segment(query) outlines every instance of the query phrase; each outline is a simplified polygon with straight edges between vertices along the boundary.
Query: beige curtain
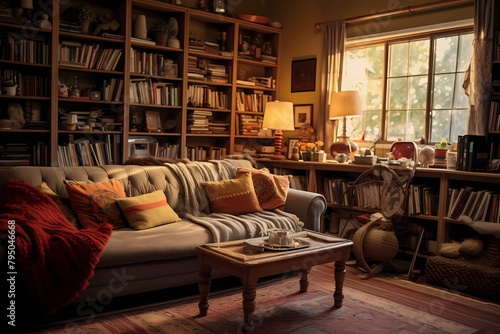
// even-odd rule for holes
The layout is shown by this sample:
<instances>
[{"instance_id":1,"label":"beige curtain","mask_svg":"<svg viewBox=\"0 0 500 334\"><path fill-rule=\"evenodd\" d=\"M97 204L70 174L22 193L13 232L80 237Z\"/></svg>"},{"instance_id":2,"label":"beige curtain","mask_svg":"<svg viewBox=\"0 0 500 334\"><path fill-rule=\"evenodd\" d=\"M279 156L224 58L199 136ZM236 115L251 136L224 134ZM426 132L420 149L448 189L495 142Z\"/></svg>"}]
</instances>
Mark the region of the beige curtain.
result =
<instances>
[{"instance_id":1,"label":"beige curtain","mask_svg":"<svg viewBox=\"0 0 500 334\"><path fill-rule=\"evenodd\" d=\"M346 37L346 25L344 20L339 20L320 24L324 34L323 59L321 66L321 71L320 108L317 133L320 140L324 140L325 144L325 151L329 154L329 146L336 140L337 130L337 121L330 121L328 118L330 97L332 92L340 91L341 87L344 58L344 52Z\"/></svg>"},{"instance_id":2,"label":"beige curtain","mask_svg":"<svg viewBox=\"0 0 500 334\"><path fill-rule=\"evenodd\" d=\"M494 0L475 0L474 30L473 53L469 71L466 76L464 87L469 97L469 105L468 134L477 135L486 135L490 108L490 100L492 73L492 62L494 29L493 25L494 7Z\"/></svg>"}]
</instances>

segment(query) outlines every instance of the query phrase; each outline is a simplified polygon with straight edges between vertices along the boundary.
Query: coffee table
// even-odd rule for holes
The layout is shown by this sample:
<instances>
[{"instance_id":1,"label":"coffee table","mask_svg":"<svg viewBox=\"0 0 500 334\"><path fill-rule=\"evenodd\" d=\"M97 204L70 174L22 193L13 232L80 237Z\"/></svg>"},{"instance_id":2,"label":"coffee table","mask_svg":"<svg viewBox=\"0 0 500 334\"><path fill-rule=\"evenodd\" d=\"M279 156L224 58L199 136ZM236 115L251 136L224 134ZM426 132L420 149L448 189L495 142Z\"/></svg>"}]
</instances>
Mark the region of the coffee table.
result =
<instances>
[{"instance_id":1,"label":"coffee table","mask_svg":"<svg viewBox=\"0 0 500 334\"><path fill-rule=\"evenodd\" d=\"M198 305L199 309L199 316L206 316L209 308L208 299L211 280L211 269L215 268L232 275L240 278L243 286L243 306L245 323L251 325L255 308L256 286L259 278L294 271L301 271L301 277L299 283L301 292L307 292L309 273L312 266L335 262L334 278L335 276L334 307L338 308L342 307L343 293L343 284L345 277L345 261L349 259L352 241L308 230L293 234L294 239L298 241L300 245L307 245L307 247L288 250L273 250L258 246L260 241L265 242L266 238L259 238L233 241L207 244L197 247L199 278L200 301Z\"/></svg>"}]
</instances>

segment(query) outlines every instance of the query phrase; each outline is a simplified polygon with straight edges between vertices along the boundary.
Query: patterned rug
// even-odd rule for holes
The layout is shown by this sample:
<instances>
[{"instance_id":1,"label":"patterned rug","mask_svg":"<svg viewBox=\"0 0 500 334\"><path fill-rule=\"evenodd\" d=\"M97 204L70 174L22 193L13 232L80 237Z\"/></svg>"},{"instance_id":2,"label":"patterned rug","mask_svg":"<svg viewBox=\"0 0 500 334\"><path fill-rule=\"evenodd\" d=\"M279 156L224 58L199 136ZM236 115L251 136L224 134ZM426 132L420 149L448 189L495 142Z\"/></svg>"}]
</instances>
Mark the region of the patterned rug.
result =
<instances>
[{"instance_id":1,"label":"patterned rug","mask_svg":"<svg viewBox=\"0 0 500 334\"><path fill-rule=\"evenodd\" d=\"M314 267L310 275L308 293L299 293L299 279L297 275L282 277L262 283L257 288L256 310L253 333L267 333L271 334L288 333L299 334L342 333L500 333L500 305L463 296L441 289L425 286L401 279L379 276L364 280L354 268L349 268L344 287L344 300L342 309L333 308L333 264ZM90 319L69 320L39 331L36 333L170 333L174 334L209 333L247 333L251 331L243 325L242 297L239 288L211 293L209 300L210 306L207 317L195 317L198 313L197 298L193 297L120 311Z\"/></svg>"}]
</instances>

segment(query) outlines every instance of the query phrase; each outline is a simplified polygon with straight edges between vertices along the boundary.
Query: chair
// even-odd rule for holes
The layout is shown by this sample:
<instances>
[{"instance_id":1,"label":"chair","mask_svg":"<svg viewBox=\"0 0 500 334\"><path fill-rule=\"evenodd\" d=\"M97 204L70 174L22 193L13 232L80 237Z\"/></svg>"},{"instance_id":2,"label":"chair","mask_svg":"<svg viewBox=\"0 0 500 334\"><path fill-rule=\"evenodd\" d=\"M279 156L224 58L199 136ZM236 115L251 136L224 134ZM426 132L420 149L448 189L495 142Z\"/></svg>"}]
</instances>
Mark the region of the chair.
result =
<instances>
[{"instance_id":1,"label":"chair","mask_svg":"<svg viewBox=\"0 0 500 334\"><path fill-rule=\"evenodd\" d=\"M359 266L371 276L381 271L386 263L394 258L399 250L399 244L396 232L406 226L409 192L409 186L415 172L418 149L413 142L396 142L391 148L391 153L398 157L399 161L408 165L403 167L399 165L390 166L383 164L378 164L362 173L355 181L349 191L349 205L352 217L360 226L353 236L353 249ZM381 263L372 267L368 265L367 258ZM404 144L405 150L401 149Z\"/></svg>"}]
</instances>

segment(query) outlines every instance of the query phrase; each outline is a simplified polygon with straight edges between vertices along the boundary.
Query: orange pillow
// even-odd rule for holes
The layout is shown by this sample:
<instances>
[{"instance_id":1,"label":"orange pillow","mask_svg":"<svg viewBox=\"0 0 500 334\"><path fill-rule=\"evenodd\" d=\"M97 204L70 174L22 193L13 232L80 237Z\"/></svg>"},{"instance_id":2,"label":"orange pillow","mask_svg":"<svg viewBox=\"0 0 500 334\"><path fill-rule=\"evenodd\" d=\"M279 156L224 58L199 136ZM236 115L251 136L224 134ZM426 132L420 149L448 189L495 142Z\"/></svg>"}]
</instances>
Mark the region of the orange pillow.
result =
<instances>
[{"instance_id":1,"label":"orange pillow","mask_svg":"<svg viewBox=\"0 0 500 334\"><path fill-rule=\"evenodd\" d=\"M251 173L255 191L260 205L263 210L272 210L277 208L283 210L285 207L286 198L290 183L290 175L277 175L271 174L267 171L242 168L238 168L236 176L239 177L247 173Z\"/></svg>"},{"instance_id":2,"label":"orange pillow","mask_svg":"<svg viewBox=\"0 0 500 334\"><path fill-rule=\"evenodd\" d=\"M257 198L250 173L248 173L238 178L229 180L204 182L203 184L210 202L211 211L217 213L226 213L235 215L262 211Z\"/></svg>"},{"instance_id":3,"label":"orange pillow","mask_svg":"<svg viewBox=\"0 0 500 334\"><path fill-rule=\"evenodd\" d=\"M116 204L117 199L126 197L123 185L120 181L113 179L107 182L103 182L89 183L64 180L65 186L70 199L72 208L76 213L80 222L84 228L96 228L105 223L110 223L114 229L124 227L125 224L118 207Z\"/></svg>"}]
</instances>

